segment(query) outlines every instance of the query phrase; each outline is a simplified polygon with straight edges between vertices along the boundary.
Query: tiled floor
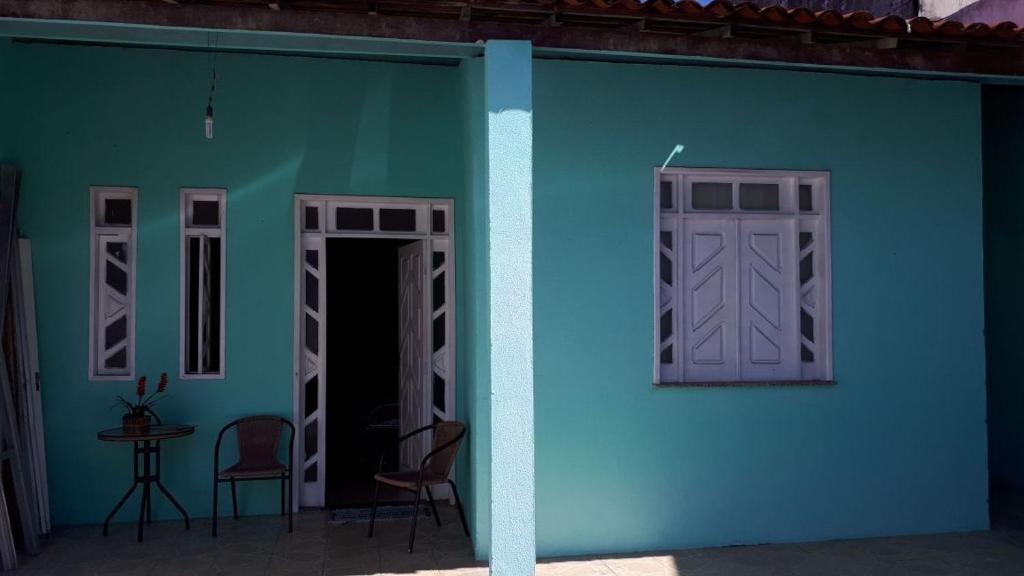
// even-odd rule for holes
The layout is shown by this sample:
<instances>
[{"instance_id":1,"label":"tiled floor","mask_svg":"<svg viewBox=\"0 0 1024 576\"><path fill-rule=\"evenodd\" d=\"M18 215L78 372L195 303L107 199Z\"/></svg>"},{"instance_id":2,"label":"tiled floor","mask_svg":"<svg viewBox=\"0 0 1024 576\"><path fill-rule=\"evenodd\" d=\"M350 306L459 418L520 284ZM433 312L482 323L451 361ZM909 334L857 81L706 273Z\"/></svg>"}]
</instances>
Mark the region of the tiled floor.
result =
<instances>
[{"instance_id":1,"label":"tiled floor","mask_svg":"<svg viewBox=\"0 0 1024 576\"><path fill-rule=\"evenodd\" d=\"M347 576L375 574L449 576L487 576L487 565L473 560L471 546L462 532L453 509L443 509L444 526L438 529L429 518L421 518L415 554L405 553L409 520L379 522L375 539L365 538L366 524L329 525L324 513L306 512L296 516L296 530L290 535L281 517L264 517L222 521L221 536L215 540L209 534L209 521L197 520L188 533L179 522L156 523L148 528L146 542L135 544L134 525L116 524L105 539L96 526L60 529L49 539L41 555L27 560L17 574L59 576L90 575L316 575ZM995 529L990 532L841 541L822 543L726 547L664 553L542 560L536 569L539 576L875 576L1024 575L1024 532L1013 516L996 517Z\"/></svg>"}]
</instances>

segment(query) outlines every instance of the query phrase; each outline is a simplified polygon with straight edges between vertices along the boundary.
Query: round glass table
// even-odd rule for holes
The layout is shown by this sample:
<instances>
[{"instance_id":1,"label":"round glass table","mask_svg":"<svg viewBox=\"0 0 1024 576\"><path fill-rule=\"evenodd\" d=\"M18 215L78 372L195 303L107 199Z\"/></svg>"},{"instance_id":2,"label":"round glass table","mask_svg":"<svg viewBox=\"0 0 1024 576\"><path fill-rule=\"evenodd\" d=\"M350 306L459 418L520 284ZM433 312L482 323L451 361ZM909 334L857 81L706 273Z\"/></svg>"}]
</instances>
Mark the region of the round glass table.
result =
<instances>
[{"instance_id":1,"label":"round glass table","mask_svg":"<svg viewBox=\"0 0 1024 576\"><path fill-rule=\"evenodd\" d=\"M137 531L137 542L143 542L143 523L152 523L151 484L155 485L181 514L185 521L186 530L190 529L190 518L185 510L162 483L160 479L161 469L160 442L184 437L194 434L195 425L158 424L150 426L146 434L127 434L120 428L113 428L101 431L96 435L100 441L111 442L133 442L133 484L118 502L106 518L103 525L103 536L107 535L110 522L116 514L138 487L142 485L142 496ZM140 459L142 455L142 464L140 473Z\"/></svg>"}]
</instances>

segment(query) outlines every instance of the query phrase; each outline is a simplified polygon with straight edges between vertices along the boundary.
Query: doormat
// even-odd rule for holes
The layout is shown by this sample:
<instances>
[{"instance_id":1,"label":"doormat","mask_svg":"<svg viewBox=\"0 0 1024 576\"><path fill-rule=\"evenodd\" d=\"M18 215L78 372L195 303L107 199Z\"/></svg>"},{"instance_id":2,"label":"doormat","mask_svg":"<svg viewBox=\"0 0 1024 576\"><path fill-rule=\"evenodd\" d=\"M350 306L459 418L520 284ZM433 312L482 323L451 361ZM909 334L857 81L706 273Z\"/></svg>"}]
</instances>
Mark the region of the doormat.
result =
<instances>
[{"instance_id":1,"label":"doormat","mask_svg":"<svg viewBox=\"0 0 1024 576\"><path fill-rule=\"evenodd\" d=\"M362 508L349 508L332 510L328 522L332 524L346 524L369 523L372 509L368 507ZM413 517L414 505L389 505L387 506L378 506L375 521L384 521L409 519ZM424 504L420 506L421 515L431 516L430 508Z\"/></svg>"}]
</instances>

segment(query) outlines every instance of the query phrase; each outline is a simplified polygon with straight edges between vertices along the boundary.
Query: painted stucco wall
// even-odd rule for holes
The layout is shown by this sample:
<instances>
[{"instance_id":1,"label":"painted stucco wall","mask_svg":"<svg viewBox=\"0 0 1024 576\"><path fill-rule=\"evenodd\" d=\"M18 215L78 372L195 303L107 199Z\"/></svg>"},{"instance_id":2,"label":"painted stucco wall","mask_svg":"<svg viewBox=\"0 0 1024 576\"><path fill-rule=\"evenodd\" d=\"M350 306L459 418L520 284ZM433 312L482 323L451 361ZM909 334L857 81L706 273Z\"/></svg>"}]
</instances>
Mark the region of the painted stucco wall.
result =
<instances>
[{"instance_id":1,"label":"painted stucco wall","mask_svg":"<svg viewBox=\"0 0 1024 576\"><path fill-rule=\"evenodd\" d=\"M546 555L978 529L987 527L980 104L979 88L968 84L737 69L631 65L540 60L534 63L534 221L536 460L538 554ZM687 145L676 166L825 170L831 171L835 386L818 388L652 389L652 169L660 165L676 143Z\"/></svg>"},{"instance_id":2,"label":"painted stucco wall","mask_svg":"<svg viewBox=\"0 0 1024 576\"><path fill-rule=\"evenodd\" d=\"M489 287L487 240L487 197L486 118L484 99L483 58L475 58L462 61L459 72L463 94L465 193L466 224L462 233L475 248L460 264L464 304L461 319L467 337L460 341L459 353L464 362L466 376L461 387L466 393L465 413L469 430L467 447L472 465L468 471L469 479L463 490L463 501L472 503L466 515L474 538L475 554L481 559L489 556L490 510L490 404L490 340L486 337L490 328L488 293Z\"/></svg>"},{"instance_id":3,"label":"painted stucco wall","mask_svg":"<svg viewBox=\"0 0 1024 576\"><path fill-rule=\"evenodd\" d=\"M3 108L13 130L4 134L1 160L19 163L24 174L19 223L33 245L51 502L55 523L100 522L130 482L130 456L127 447L96 442L96 431L119 424L120 413L109 409L116 394L130 394L131 383L87 382L89 185L122 185L139 187L137 372L154 378L163 370L171 374L170 396L159 408L165 420L198 423L197 435L165 444L165 482L195 517L208 516L213 442L219 426L237 417L255 413L292 414L293 289L293 193L456 197L456 232L465 224L461 91L458 67L262 56L222 55L217 58L216 140L203 140L202 121L209 84L208 56L199 53L16 44L3 47L6 91L13 90L13 106ZM226 378L222 381L178 381L179 250L178 187L228 187L227 229ZM239 487L240 506L247 512L273 512L278 502L274 485ZM468 238L459 234L457 252L460 259L470 256ZM174 517L168 506L156 497L158 517ZM459 388L460 406L465 408L466 390ZM465 457L460 465L460 478L468 472Z\"/></svg>"},{"instance_id":4,"label":"painted stucco wall","mask_svg":"<svg viewBox=\"0 0 1024 576\"><path fill-rule=\"evenodd\" d=\"M534 413L533 250L533 194L532 45L527 41L489 40L485 49L484 81L487 118L487 168L489 288L490 340L491 454L491 535L489 543L490 572L495 575L533 575L536 561L534 433Z\"/></svg>"},{"instance_id":5,"label":"painted stucco wall","mask_svg":"<svg viewBox=\"0 0 1024 576\"><path fill-rule=\"evenodd\" d=\"M1021 298L1021 256L1024 251L1024 115L1021 111L1024 104L1024 89L1017 87L987 87L983 93L984 129L985 243L986 335L987 343L989 447L990 472L993 485L1024 490L1024 393L1017 364L1024 342L1020 327L1024 314L1024 302Z\"/></svg>"}]
</instances>

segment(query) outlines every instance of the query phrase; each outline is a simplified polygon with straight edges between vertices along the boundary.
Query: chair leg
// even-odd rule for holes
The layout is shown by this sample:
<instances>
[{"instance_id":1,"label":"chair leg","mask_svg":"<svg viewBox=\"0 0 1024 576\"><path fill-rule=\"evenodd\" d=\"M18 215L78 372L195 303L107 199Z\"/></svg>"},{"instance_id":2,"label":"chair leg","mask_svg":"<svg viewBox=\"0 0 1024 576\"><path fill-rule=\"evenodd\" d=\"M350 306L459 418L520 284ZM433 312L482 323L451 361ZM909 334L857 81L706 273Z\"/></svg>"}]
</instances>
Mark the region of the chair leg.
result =
<instances>
[{"instance_id":1,"label":"chair leg","mask_svg":"<svg viewBox=\"0 0 1024 576\"><path fill-rule=\"evenodd\" d=\"M213 484L213 494L212 517L212 537L217 538L218 507L218 502L219 482L215 477Z\"/></svg>"},{"instance_id":2,"label":"chair leg","mask_svg":"<svg viewBox=\"0 0 1024 576\"><path fill-rule=\"evenodd\" d=\"M426 486L425 489L427 493L433 516L434 516L436 524L439 528L441 526L441 522L431 490L430 486Z\"/></svg>"},{"instance_id":3,"label":"chair leg","mask_svg":"<svg viewBox=\"0 0 1024 576\"><path fill-rule=\"evenodd\" d=\"M232 498L233 516L236 521L238 518L238 511L236 489L236 482L234 478L231 479L231 492Z\"/></svg>"},{"instance_id":4,"label":"chair leg","mask_svg":"<svg viewBox=\"0 0 1024 576\"><path fill-rule=\"evenodd\" d=\"M368 538L372 538L374 530L374 525L378 502L378 498L380 489L380 483L375 481L375 487L372 506L371 511L371 516L369 524L368 533Z\"/></svg>"},{"instance_id":5,"label":"chair leg","mask_svg":"<svg viewBox=\"0 0 1024 576\"><path fill-rule=\"evenodd\" d=\"M422 486L418 482L416 490L416 496L414 506L414 511L412 519L409 542L408 551L410 554L413 552L417 522L419 515L420 508L419 510L422 492Z\"/></svg>"},{"instance_id":6,"label":"chair leg","mask_svg":"<svg viewBox=\"0 0 1024 576\"><path fill-rule=\"evenodd\" d=\"M448 482L452 490L455 500L462 525L466 536L470 536L470 534L457 488L453 480L449 480Z\"/></svg>"},{"instance_id":7,"label":"chair leg","mask_svg":"<svg viewBox=\"0 0 1024 576\"><path fill-rule=\"evenodd\" d=\"M293 487L292 472L289 468L288 475L287 506L288 520L288 531L290 534L293 530Z\"/></svg>"},{"instance_id":8,"label":"chair leg","mask_svg":"<svg viewBox=\"0 0 1024 576\"><path fill-rule=\"evenodd\" d=\"M280 513L282 516L285 515L285 489L286 479L283 473L281 477L280 488L280 507L281 505Z\"/></svg>"}]
</instances>

